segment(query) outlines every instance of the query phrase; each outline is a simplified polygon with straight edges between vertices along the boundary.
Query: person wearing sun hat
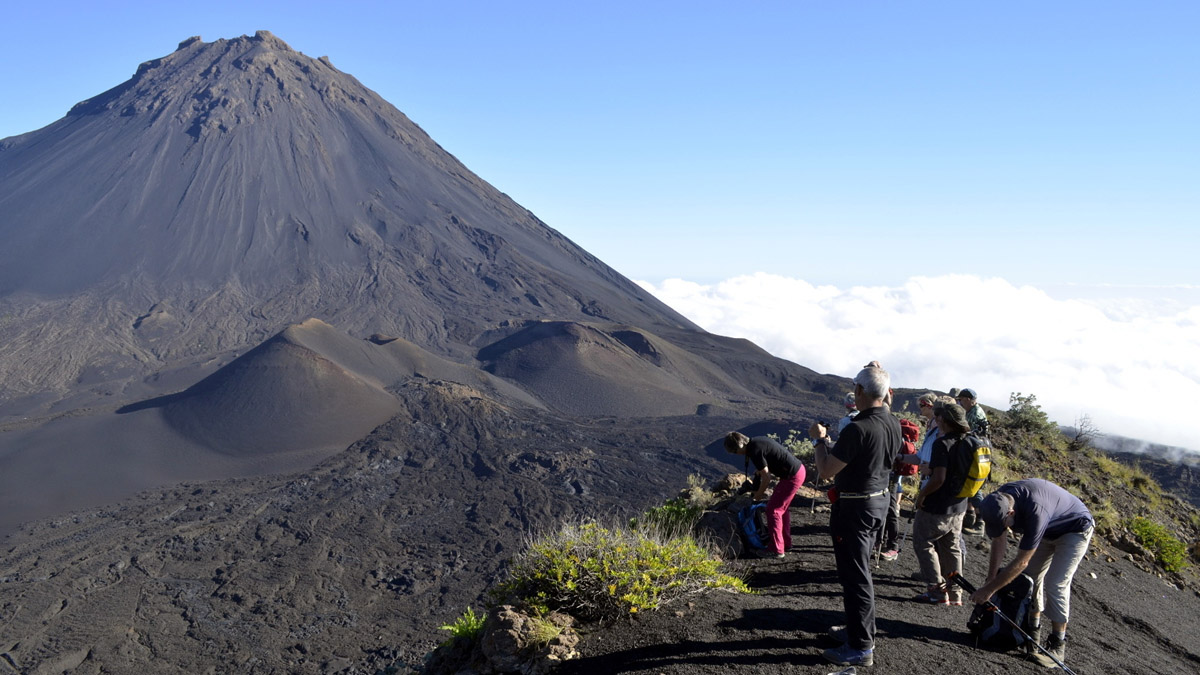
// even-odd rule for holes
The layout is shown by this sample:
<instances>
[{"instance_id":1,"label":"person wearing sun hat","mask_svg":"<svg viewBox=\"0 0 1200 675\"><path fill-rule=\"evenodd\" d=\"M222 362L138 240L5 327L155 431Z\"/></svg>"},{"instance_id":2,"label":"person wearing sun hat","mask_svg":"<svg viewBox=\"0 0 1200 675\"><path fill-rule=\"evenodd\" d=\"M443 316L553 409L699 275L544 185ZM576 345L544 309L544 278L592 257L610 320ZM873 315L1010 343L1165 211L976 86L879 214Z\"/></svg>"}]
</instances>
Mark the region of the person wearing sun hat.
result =
<instances>
[{"instance_id":1,"label":"person wearing sun hat","mask_svg":"<svg viewBox=\"0 0 1200 675\"><path fill-rule=\"evenodd\" d=\"M923 484L915 500L915 514L913 524L913 551L919 562L923 580L928 584L927 590L916 597L917 601L929 604L962 605L961 592L957 587L948 587L947 580L962 572L961 528L966 507L966 498L957 496L965 479L969 457L962 456L959 442L965 439L970 430L963 409L955 403L937 403L933 415L940 433L932 448L929 479Z\"/></svg>"},{"instance_id":2,"label":"person wearing sun hat","mask_svg":"<svg viewBox=\"0 0 1200 675\"><path fill-rule=\"evenodd\" d=\"M1005 484L981 501L978 510L987 536L991 541L989 572L986 583L970 596L974 603L983 604L1023 572L1029 574L1035 581L1033 606L1029 615L1035 640L1040 640L1042 612L1049 614L1053 630L1045 645L1046 650L1060 661L1065 662L1066 634L1070 608L1070 594L1073 577L1089 546L1094 529L1094 519L1082 501L1058 485L1042 479L1026 479ZM1021 535L1016 556L1009 565L1001 567L1007 552L1009 529ZM1042 665L1055 665L1048 658Z\"/></svg>"}]
</instances>

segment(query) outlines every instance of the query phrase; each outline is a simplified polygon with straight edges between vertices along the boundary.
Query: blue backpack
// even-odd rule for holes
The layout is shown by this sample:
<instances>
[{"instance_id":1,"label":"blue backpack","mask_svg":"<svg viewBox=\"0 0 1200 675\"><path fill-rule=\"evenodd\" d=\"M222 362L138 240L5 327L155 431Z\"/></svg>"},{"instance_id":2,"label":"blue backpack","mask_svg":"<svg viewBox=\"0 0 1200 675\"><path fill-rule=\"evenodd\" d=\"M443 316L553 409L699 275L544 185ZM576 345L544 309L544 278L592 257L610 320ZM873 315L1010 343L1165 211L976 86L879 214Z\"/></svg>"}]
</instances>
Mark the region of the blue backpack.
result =
<instances>
[{"instance_id":1,"label":"blue backpack","mask_svg":"<svg viewBox=\"0 0 1200 675\"><path fill-rule=\"evenodd\" d=\"M739 511L737 517L741 532L749 547L755 549L764 549L768 538L768 530L766 520L765 502L751 503Z\"/></svg>"}]
</instances>

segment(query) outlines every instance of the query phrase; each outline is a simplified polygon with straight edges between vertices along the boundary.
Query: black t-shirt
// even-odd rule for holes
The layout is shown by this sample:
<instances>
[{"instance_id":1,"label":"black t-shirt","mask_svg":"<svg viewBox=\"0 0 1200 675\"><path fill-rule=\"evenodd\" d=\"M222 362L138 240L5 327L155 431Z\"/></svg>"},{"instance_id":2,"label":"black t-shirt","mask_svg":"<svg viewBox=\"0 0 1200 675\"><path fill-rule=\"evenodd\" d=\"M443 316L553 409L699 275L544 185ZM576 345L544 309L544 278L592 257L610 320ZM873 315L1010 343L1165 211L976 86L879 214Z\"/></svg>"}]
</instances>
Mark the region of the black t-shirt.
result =
<instances>
[{"instance_id":1,"label":"black t-shirt","mask_svg":"<svg viewBox=\"0 0 1200 675\"><path fill-rule=\"evenodd\" d=\"M947 470L945 480L937 490L926 496L921 509L932 514L944 515L962 513L966 511L967 499L954 496L961 490L966 476L968 462L964 454L971 450L970 444L958 445L966 436L960 434L940 437L935 441L931 451L930 467L931 471L944 466Z\"/></svg>"},{"instance_id":2,"label":"black t-shirt","mask_svg":"<svg viewBox=\"0 0 1200 675\"><path fill-rule=\"evenodd\" d=\"M803 464L794 455L779 443L765 436L753 437L746 448L746 457L760 470L766 467L772 475L781 478L790 478L798 472Z\"/></svg>"},{"instance_id":3,"label":"black t-shirt","mask_svg":"<svg viewBox=\"0 0 1200 675\"><path fill-rule=\"evenodd\" d=\"M830 454L847 465L834 478L835 487L842 493L869 493L887 489L892 465L902 446L903 439L899 423L886 406L880 406L861 411L842 432Z\"/></svg>"}]
</instances>

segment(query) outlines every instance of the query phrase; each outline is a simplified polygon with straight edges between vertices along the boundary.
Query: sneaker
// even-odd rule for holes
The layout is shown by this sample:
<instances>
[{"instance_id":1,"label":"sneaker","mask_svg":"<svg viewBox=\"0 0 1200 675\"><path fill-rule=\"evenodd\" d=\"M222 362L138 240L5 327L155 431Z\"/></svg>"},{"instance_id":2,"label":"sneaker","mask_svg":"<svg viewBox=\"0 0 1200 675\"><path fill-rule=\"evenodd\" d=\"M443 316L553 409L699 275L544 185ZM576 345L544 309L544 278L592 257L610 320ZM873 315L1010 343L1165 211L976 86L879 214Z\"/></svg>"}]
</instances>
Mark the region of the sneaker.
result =
<instances>
[{"instance_id":1,"label":"sneaker","mask_svg":"<svg viewBox=\"0 0 1200 675\"><path fill-rule=\"evenodd\" d=\"M758 558L781 559L785 558L786 554L781 552L777 553L768 549L756 549L755 554Z\"/></svg>"},{"instance_id":2,"label":"sneaker","mask_svg":"<svg viewBox=\"0 0 1200 675\"><path fill-rule=\"evenodd\" d=\"M884 551L881 555L882 558L887 561L895 561L899 555L899 551L895 549L891 549L887 551Z\"/></svg>"},{"instance_id":3,"label":"sneaker","mask_svg":"<svg viewBox=\"0 0 1200 675\"><path fill-rule=\"evenodd\" d=\"M847 643L839 647L824 650L822 654L826 660L836 665L849 666L873 666L873 649L858 650L851 648Z\"/></svg>"},{"instance_id":4,"label":"sneaker","mask_svg":"<svg viewBox=\"0 0 1200 675\"><path fill-rule=\"evenodd\" d=\"M842 625L836 625L830 627L827 635L834 640L842 644L847 644L847 637L846 626Z\"/></svg>"},{"instance_id":5,"label":"sneaker","mask_svg":"<svg viewBox=\"0 0 1200 675\"><path fill-rule=\"evenodd\" d=\"M946 595L935 588L932 588L918 595L913 598L914 601L924 604L941 605L949 604L949 600Z\"/></svg>"}]
</instances>

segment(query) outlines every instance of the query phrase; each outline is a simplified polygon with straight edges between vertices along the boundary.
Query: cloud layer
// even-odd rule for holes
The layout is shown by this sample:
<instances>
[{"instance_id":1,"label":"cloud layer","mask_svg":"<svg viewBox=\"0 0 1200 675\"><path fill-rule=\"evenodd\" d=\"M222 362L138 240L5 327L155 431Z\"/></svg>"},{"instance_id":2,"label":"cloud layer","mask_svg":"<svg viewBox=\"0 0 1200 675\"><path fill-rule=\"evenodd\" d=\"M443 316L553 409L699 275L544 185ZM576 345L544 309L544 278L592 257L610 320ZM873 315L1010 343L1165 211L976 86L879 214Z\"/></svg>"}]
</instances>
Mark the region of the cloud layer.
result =
<instances>
[{"instance_id":1,"label":"cloud layer","mask_svg":"<svg viewBox=\"0 0 1200 675\"><path fill-rule=\"evenodd\" d=\"M878 359L891 372L895 386L944 390L954 387L972 387L986 405L1007 409L1011 392L1032 393L1054 421L1069 425L1086 414L1100 431L1200 450L1189 407L1200 400L1200 305L1163 301L1161 296L1143 298L1119 297L1115 290L1104 297L1062 300L1032 286L1015 286L1003 279L958 275L910 278L902 287L858 286L847 289L813 285L801 279L758 273L707 286L672 278L659 285L638 283L710 332L749 339L776 355L822 372L852 376L867 360Z\"/></svg>"}]
</instances>

